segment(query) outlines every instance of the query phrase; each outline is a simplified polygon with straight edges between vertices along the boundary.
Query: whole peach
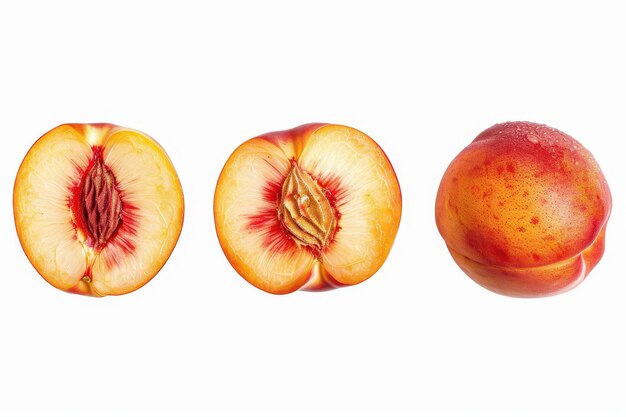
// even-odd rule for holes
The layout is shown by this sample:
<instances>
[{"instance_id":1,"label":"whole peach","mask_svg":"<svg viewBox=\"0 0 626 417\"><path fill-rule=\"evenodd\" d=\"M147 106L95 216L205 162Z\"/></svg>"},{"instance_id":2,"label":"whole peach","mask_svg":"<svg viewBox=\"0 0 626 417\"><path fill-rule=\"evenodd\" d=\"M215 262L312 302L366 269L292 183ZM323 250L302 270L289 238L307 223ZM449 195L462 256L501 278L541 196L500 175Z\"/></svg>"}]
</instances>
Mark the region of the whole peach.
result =
<instances>
[{"instance_id":1,"label":"whole peach","mask_svg":"<svg viewBox=\"0 0 626 417\"><path fill-rule=\"evenodd\" d=\"M611 208L611 193L600 168L590 152L569 135L548 126L529 122L508 122L496 125L484 131L451 162L441 181L437 195L435 211L437 227L455 261L468 276L487 289L504 295L520 297L538 297L558 294L573 288L582 282L604 253L605 231Z\"/></svg>"}]
</instances>

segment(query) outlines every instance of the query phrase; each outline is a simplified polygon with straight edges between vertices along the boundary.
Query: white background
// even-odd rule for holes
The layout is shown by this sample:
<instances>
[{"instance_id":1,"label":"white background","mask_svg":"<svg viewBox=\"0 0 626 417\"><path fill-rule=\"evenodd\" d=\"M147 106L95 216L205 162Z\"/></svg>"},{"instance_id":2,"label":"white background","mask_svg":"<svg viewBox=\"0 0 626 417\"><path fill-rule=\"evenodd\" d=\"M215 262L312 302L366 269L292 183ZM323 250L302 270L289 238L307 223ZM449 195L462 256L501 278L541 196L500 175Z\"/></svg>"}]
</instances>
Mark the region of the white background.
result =
<instances>
[{"instance_id":1,"label":"white background","mask_svg":"<svg viewBox=\"0 0 626 417\"><path fill-rule=\"evenodd\" d=\"M147 416L291 416L626 416L626 283L624 271L625 213L626 16L617 2L561 2L379 2L232 2L222 5L199 2L30 2L0 4L1 233L0 312L0 416ZM384 148L396 170L404 194L403 219L393 250L382 269L365 284L329 292L272 296L252 287L234 272L219 247L212 219L212 198L217 176L235 146L255 135L315 121L346 124L367 132ZM595 155L611 187L614 201L604 258L580 287L566 294L547 299L521 300L495 295L474 284L452 261L434 225L434 199L440 178L451 159L483 129L508 119L542 122L573 135ZM167 265L148 285L129 295L99 299L66 294L48 285L28 263L14 231L11 188L20 162L33 142L46 131L64 122L109 122L145 131L162 143L177 169L185 192L187 211L182 236Z\"/></svg>"}]
</instances>

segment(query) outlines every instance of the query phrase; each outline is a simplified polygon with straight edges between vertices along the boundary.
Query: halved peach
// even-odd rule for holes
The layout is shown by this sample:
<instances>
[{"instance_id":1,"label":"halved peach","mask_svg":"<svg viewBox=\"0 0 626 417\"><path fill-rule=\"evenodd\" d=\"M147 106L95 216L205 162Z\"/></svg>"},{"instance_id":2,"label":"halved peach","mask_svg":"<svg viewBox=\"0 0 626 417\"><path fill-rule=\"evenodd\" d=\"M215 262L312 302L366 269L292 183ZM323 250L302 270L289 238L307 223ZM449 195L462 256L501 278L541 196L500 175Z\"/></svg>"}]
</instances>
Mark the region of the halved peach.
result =
<instances>
[{"instance_id":1,"label":"halved peach","mask_svg":"<svg viewBox=\"0 0 626 417\"><path fill-rule=\"evenodd\" d=\"M572 289L584 279L601 258L604 250L604 236L611 208L611 193L600 168L589 151L569 135L547 126L528 122L511 122L496 125L484 131L452 161L441 181L436 200L436 220L438 228L454 259L464 272L481 285L500 294L521 297L535 297L553 295Z\"/></svg>"},{"instance_id":2,"label":"halved peach","mask_svg":"<svg viewBox=\"0 0 626 417\"><path fill-rule=\"evenodd\" d=\"M118 295L134 291L148 282L162 268L175 246L182 228L184 208L182 189L174 167L165 152L152 138L138 131L109 124L66 124L49 131L34 144L25 157L19 169L14 186L14 215L17 232L22 246L29 260L42 277L52 285L64 291L93 296Z\"/></svg>"},{"instance_id":3,"label":"halved peach","mask_svg":"<svg viewBox=\"0 0 626 417\"><path fill-rule=\"evenodd\" d=\"M399 184L391 164L382 149L367 135L350 127L327 124L308 124L290 130L268 133L246 141L235 150L226 163L218 180L214 201L214 215L218 238L226 256L236 271L251 284L269 293L284 294L300 289L323 290L359 283L369 278L382 266L390 251L398 229L401 215L401 196Z\"/></svg>"}]
</instances>

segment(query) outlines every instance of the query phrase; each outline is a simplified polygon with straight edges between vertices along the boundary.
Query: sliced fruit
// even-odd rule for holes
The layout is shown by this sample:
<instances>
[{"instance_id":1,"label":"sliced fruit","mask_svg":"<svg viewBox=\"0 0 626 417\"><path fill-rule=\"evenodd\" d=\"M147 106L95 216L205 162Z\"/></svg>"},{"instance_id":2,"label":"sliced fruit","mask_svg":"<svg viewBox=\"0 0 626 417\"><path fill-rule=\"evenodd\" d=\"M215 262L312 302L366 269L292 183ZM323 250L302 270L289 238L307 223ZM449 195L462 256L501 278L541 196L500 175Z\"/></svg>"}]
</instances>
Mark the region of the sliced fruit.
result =
<instances>
[{"instance_id":1,"label":"sliced fruit","mask_svg":"<svg viewBox=\"0 0 626 417\"><path fill-rule=\"evenodd\" d=\"M264 291L279 294L288 293L299 289L324 290L359 283L369 278L382 266L390 251L398 229L401 215L401 197L400 188L392 166L382 149L367 135L350 127L326 124L308 124L290 130L270 133L248 140L236 149L225 164L217 184L214 202L214 215L219 241L230 263L243 278Z\"/></svg>"},{"instance_id":2,"label":"sliced fruit","mask_svg":"<svg viewBox=\"0 0 626 417\"><path fill-rule=\"evenodd\" d=\"M184 204L181 186L173 166L165 152L153 139L141 132L109 124L66 124L49 131L32 146L20 166L14 186L14 213L17 232L22 246L29 260L44 279L59 289L80 294L97 296L125 294L141 287L156 275L170 256L181 232L184 213Z\"/></svg>"}]
</instances>

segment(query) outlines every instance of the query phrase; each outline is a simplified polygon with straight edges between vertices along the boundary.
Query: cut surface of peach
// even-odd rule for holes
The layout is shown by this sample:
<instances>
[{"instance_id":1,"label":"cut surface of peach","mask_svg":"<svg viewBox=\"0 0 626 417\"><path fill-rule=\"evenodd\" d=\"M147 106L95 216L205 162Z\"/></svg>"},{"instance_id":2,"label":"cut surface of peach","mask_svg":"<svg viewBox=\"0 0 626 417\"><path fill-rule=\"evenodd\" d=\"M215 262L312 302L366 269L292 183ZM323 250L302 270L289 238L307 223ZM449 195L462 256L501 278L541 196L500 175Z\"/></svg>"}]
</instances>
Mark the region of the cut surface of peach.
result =
<instances>
[{"instance_id":1,"label":"cut surface of peach","mask_svg":"<svg viewBox=\"0 0 626 417\"><path fill-rule=\"evenodd\" d=\"M138 131L109 124L66 124L49 131L32 146L19 168L14 189L14 213L17 232L22 246L29 260L44 279L59 289L80 294L97 296L125 294L141 287L157 274L169 257L177 241L182 228L184 209L182 189L173 165L164 151L152 138Z\"/></svg>"},{"instance_id":2,"label":"cut surface of peach","mask_svg":"<svg viewBox=\"0 0 626 417\"><path fill-rule=\"evenodd\" d=\"M346 126L325 124L307 124L291 130L269 133L246 141L233 152L222 170L215 192L214 211L217 234L221 245L230 263L241 276L257 287L270 293L283 294L299 289L322 290L360 283L370 277L382 266L390 251L399 226L402 205L399 185L391 164L382 149L364 133Z\"/></svg>"}]
</instances>

